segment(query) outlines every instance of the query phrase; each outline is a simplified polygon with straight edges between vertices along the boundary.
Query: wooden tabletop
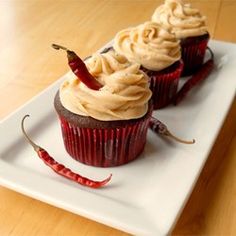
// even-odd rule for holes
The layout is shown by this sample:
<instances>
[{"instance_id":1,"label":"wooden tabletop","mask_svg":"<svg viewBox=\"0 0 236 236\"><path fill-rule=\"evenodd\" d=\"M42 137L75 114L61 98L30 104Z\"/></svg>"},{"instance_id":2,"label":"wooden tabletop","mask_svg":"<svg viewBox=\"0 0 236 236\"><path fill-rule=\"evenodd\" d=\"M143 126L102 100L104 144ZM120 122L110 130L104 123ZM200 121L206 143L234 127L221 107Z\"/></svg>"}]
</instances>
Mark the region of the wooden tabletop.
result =
<instances>
[{"instance_id":1,"label":"wooden tabletop","mask_svg":"<svg viewBox=\"0 0 236 236\"><path fill-rule=\"evenodd\" d=\"M115 33L124 28L141 23L149 19L154 10L161 2L152 0L71 0L0 0L0 115L0 119L5 117L38 93L47 87L68 71L68 66L49 46L54 42L69 46L76 51L83 57L88 56L114 37ZM217 139L202 173L173 231L173 235L236 235L236 138L235 133L236 103L234 102ZM38 201L0 186L0 236L9 235L13 236L26 235L71 235L89 236L102 235L110 235L123 236L128 234ZM208 18L209 30L212 38L236 43L236 33L235 29L236 15L236 0L192 0L191 3L202 11Z\"/></svg>"}]
</instances>

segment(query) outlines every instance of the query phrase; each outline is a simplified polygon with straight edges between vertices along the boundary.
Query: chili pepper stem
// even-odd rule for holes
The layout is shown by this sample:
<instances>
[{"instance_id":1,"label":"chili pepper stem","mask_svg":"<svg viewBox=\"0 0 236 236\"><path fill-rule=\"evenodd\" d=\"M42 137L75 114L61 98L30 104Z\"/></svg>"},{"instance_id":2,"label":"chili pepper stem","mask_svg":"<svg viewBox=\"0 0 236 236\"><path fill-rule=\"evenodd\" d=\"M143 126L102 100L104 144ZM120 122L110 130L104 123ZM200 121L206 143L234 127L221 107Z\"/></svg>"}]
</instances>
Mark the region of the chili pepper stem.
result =
<instances>
[{"instance_id":1,"label":"chili pepper stem","mask_svg":"<svg viewBox=\"0 0 236 236\"><path fill-rule=\"evenodd\" d=\"M58 50L63 49L61 50L69 51L66 47L56 44L52 44L51 46L55 49Z\"/></svg>"},{"instance_id":2,"label":"chili pepper stem","mask_svg":"<svg viewBox=\"0 0 236 236\"><path fill-rule=\"evenodd\" d=\"M24 126L24 122L27 117L29 117L31 116L27 114L27 115L24 116L21 122L21 128L24 135L24 136L28 142L29 142L36 152L37 152L42 149L41 147L36 144L30 139L25 130Z\"/></svg>"},{"instance_id":3,"label":"chili pepper stem","mask_svg":"<svg viewBox=\"0 0 236 236\"><path fill-rule=\"evenodd\" d=\"M210 47L207 47L208 52L209 51L211 58L210 59L214 60L214 54Z\"/></svg>"},{"instance_id":4,"label":"chili pepper stem","mask_svg":"<svg viewBox=\"0 0 236 236\"><path fill-rule=\"evenodd\" d=\"M163 134L173 139L178 142L186 144L194 144L195 142L194 138L192 141L189 141L183 140L179 138L174 135L168 130L165 130L167 131Z\"/></svg>"}]
</instances>

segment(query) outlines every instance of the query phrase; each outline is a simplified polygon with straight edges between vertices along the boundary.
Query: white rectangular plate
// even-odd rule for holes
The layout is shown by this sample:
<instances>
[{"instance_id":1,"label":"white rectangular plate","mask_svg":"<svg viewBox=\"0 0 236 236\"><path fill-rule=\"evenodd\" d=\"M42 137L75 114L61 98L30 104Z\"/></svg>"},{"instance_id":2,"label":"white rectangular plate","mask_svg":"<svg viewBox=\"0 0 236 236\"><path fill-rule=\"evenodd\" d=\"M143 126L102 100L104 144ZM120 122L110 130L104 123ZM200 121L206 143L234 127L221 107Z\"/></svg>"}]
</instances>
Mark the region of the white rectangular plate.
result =
<instances>
[{"instance_id":1,"label":"white rectangular plate","mask_svg":"<svg viewBox=\"0 0 236 236\"><path fill-rule=\"evenodd\" d=\"M229 109L235 94L236 82L235 78L236 72L236 45L222 42L211 41L210 46L214 52L218 67L209 78L191 92L186 100L176 107L172 106L159 111L154 112L154 116L163 121L173 133L186 139L196 138L196 143L192 145L179 144L163 139L149 131L144 152L136 161L123 166L112 168L99 168L83 165L70 158L64 149L58 121L53 106L54 96L64 78L60 79L51 86L1 122L0 143L0 184L11 189L72 212L130 233L138 235L165 235L171 230L186 202L202 169ZM112 180L106 187L97 190L86 188L57 175L41 162L33 150L26 142L22 135L20 128L21 119L26 113L31 115L26 124L26 128L34 141L46 149L57 160L83 175L97 180L106 178L110 173L114 174Z\"/></svg>"}]
</instances>

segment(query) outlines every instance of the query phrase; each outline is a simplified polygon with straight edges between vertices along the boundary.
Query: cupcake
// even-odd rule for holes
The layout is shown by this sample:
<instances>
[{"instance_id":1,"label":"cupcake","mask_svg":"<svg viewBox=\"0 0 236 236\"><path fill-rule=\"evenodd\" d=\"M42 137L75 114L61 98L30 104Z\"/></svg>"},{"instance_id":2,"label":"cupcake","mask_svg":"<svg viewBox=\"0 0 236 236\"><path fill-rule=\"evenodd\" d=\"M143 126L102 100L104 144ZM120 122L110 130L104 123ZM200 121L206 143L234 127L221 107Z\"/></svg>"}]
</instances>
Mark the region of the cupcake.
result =
<instances>
[{"instance_id":1,"label":"cupcake","mask_svg":"<svg viewBox=\"0 0 236 236\"><path fill-rule=\"evenodd\" d=\"M150 77L150 88L153 93L152 97L154 109L162 108L168 105L173 97L176 93L180 76L182 69L182 62L180 61L181 55L179 40L176 39L175 35L171 33L155 22L146 22L138 26L119 31L115 37L113 46L116 51L127 58L131 63L138 63L142 66L142 70Z\"/></svg>"},{"instance_id":2,"label":"cupcake","mask_svg":"<svg viewBox=\"0 0 236 236\"><path fill-rule=\"evenodd\" d=\"M103 86L98 90L91 89L81 82L80 78L76 77L73 73L69 74L61 86L55 97L54 105L59 117L65 147L70 156L79 161L88 165L102 167L109 167L122 165L136 159L143 150L145 145L148 126L152 111L152 106L150 102L151 92L148 86L148 77L140 68L139 64L132 64L128 62L126 58L112 51L102 54L96 53L86 60L86 66L90 74Z\"/></svg>"},{"instance_id":3,"label":"cupcake","mask_svg":"<svg viewBox=\"0 0 236 236\"><path fill-rule=\"evenodd\" d=\"M184 4L182 0L166 0L164 4L158 7L155 11L152 17L152 21L156 22L172 32L180 40L182 55L182 59L184 63L183 75L188 75L192 74L198 70L203 62L207 46L210 36L207 30L206 23L206 17L201 15L200 10L192 8L190 4Z\"/></svg>"}]
</instances>

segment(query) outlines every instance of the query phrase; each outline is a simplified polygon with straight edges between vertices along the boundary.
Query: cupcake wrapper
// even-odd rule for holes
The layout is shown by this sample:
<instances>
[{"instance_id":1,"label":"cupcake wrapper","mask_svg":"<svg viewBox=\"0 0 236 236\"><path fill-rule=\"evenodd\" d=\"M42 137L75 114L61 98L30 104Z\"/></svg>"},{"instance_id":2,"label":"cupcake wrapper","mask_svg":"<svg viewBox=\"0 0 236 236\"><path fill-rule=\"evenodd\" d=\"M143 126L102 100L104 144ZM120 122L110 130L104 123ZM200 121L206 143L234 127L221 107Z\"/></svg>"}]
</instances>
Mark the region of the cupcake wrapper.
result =
<instances>
[{"instance_id":1,"label":"cupcake wrapper","mask_svg":"<svg viewBox=\"0 0 236 236\"><path fill-rule=\"evenodd\" d=\"M85 128L78 127L68 122L61 117L60 116L62 134L65 147L70 156L76 160L88 165L100 167L109 167L122 165L131 161L137 158L139 154L143 151L146 141L147 130L149 125L150 115L145 119L143 119L132 125L128 125L124 127L118 128L99 129Z\"/></svg>"},{"instance_id":2,"label":"cupcake wrapper","mask_svg":"<svg viewBox=\"0 0 236 236\"><path fill-rule=\"evenodd\" d=\"M176 93L178 88L179 79L182 72L183 64L182 62L177 62L173 67L159 72L149 71L145 71L148 75L150 79L150 88L153 94L152 97L153 105L154 109L159 109L169 105L172 99Z\"/></svg>"},{"instance_id":3,"label":"cupcake wrapper","mask_svg":"<svg viewBox=\"0 0 236 236\"><path fill-rule=\"evenodd\" d=\"M184 66L182 74L184 76L190 75L196 72L200 67L203 63L207 46L209 39L209 37L207 37L200 40L198 39L197 41L192 40L192 43L181 43L182 57L183 63L184 61Z\"/></svg>"}]
</instances>

